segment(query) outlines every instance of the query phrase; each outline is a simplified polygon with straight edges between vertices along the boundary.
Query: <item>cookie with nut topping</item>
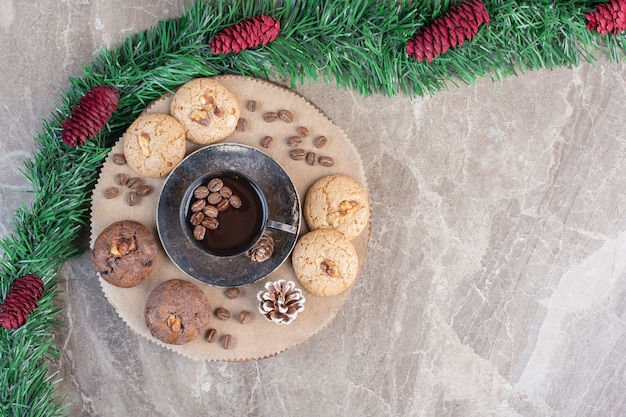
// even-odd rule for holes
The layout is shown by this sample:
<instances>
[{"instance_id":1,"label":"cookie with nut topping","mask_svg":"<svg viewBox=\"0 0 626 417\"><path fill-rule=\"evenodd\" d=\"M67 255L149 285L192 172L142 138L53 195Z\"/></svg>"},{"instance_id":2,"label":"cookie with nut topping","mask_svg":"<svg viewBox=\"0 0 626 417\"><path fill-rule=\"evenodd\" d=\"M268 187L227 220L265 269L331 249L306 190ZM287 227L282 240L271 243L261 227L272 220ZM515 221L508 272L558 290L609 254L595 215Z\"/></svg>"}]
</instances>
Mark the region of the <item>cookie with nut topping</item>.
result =
<instances>
[{"instance_id":1,"label":"cookie with nut topping","mask_svg":"<svg viewBox=\"0 0 626 417\"><path fill-rule=\"evenodd\" d=\"M354 179L345 175L332 175L321 178L309 188L305 197L303 212L306 222L311 229L325 229L329 228L337 230L344 234L350 240L355 238L365 229L369 222L371 210L368 195L362 186Z\"/></svg>"},{"instance_id":2,"label":"cookie with nut topping","mask_svg":"<svg viewBox=\"0 0 626 417\"><path fill-rule=\"evenodd\" d=\"M193 79L182 86L176 91L170 106L170 114L178 120L183 126L188 140L197 144L210 144L224 139L235 131L240 117L240 111L236 97L222 84L211 77Z\"/></svg>"},{"instance_id":3,"label":"cookie with nut topping","mask_svg":"<svg viewBox=\"0 0 626 417\"><path fill-rule=\"evenodd\" d=\"M158 246L153 234L141 223L124 219L108 226L99 234L94 243L92 254L93 263L97 271L104 280L118 287L127 288L135 286L142 282L154 269L156 265Z\"/></svg>"},{"instance_id":4,"label":"cookie with nut topping","mask_svg":"<svg viewBox=\"0 0 626 417\"><path fill-rule=\"evenodd\" d=\"M358 273L359 261L355 248L343 233L332 229L318 229L303 235L296 244L292 253L292 264L297 277L304 288L311 293L318 296L333 296L339 294L349 288L356 280Z\"/></svg>"},{"instance_id":5,"label":"cookie with nut topping","mask_svg":"<svg viewBox=\"0 0 626 417\"><path fill-rule=\"evenodd\" d=\"M175 118L165 114L145 114L138 117L127 129L123 136L124 148L124 156L128 165L136 172L141 175L155 178L167 176L176 165L184 158L186 146L184 128Z\"/></svg>"},{"instance_id":6,"label":"cookie with nut topping","mask_svg":"<svg viewBox=\"0 0 626 417\"><path fill-rule=\"evenodd\" d=\"M145 323L154 337L166 343L180 345L190 342L203 333L209 322L210 308L208 300L205 294L196 284L180 279L172 279L162 283L153 289L148 296L145 307Z\"/></svg>"}]
</instances>

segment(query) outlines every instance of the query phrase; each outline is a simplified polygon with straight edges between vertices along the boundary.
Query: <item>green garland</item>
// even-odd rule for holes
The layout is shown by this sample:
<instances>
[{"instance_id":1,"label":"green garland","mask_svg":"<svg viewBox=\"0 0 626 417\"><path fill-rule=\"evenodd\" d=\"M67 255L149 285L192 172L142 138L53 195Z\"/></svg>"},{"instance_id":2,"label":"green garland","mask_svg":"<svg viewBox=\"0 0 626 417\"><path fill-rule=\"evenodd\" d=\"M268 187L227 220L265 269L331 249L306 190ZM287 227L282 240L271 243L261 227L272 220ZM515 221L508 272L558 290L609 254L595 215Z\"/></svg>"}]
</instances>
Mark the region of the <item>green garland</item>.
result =
<instances>
[{"instance_id":1,"label":"green garland","mask_svg":"<svg viewBox=\"0 0 626 417\"><path fill-rule=\"evenodd\" d=\"M46 286L44 297L25 325L14 331L0 330L0 415L50 416L63 414L64 406L52 387L57 374L49 368L49 360L59 356L52 333L56 317L62 310L54 304L56 293L55 274L64 263L86 249L77 247L79 233L88 223L90 194L102 163L112 143L150 102L195 77L232 73L271 79L288 80L292 87L317 79L367 95L375 93L385 94L432 95L451 84L472 83L479 77L487 76L496 79L539 68L571 67L583 61L594 62L598 51L617 61L623 56L626 38L622 35L602 37L585 29L585 14L602 1L572 0L483 1L492 19L488 28L482 27L472 41L437 58L432 63L418 62L405 54L405 44L416 32L458 2L448 0L394 3L369 0L287 1L259 0L196 2L179 19L162 21L150 30L131 36L117 47L105 50L83 69L83 77L70 79L70 87L63 95L60 109L43 123L42 132L36 137L37 151L33 160L26 162L24 172L31 184L34 200L32 206L19 208L14 215L15 232L0 243L3 253L0 263L0 299L4 299L11 285L18 276L29 273L41 275ZM85 92L96 85L112 85L121 92L119 106L105 129L80 148L68 148L61 140L61 123L70 116L72 107ZM278 39L265 46L227 55L212 55L207 43L218 31L239 21L260 14L271 15L282 23Z\"/></svg>"}]
</instances>

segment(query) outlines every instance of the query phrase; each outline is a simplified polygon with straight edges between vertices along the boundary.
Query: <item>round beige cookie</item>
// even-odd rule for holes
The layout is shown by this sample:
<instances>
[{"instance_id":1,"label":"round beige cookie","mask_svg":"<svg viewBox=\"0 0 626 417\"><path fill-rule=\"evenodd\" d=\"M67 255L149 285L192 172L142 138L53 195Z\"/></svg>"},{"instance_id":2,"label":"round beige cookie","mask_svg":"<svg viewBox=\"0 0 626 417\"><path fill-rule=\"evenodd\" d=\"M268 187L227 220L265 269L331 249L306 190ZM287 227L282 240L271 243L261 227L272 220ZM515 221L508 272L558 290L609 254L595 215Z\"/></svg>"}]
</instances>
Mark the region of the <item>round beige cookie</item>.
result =
<instances>
[{"instance_id":1,"label":"round beige cookie","mask_svg":"<svg viewBox=\"0 0 626 417\"><path fill-rule=\"evenodd\" d=\"M368 195L356 180L346 175L332 175L321 178L312 185L306 194L303 211L307 223L311 229L335 229L341 232L350 240L359 235L367 226L370 218L370 207Z\"/></svg>"},{"instance_id":2,"label":"round beige cookie","mask_svg":"<svg viewBox=\"0 0 626 417\"><path fill-rule=\"evenodd\" d=\"M139 174L148 177L165 177L184 157L186 148L184 129L176 119L166 114L145 114L137 118L128 128L123 136L125 158L129 166Z\"/></svg>"},{"instance_id":3,"label":"round beige cookie","mask_svg":"<svg viewBox=\"0 0 626 417\"><path fill-rule=\"evenodd\" d=\"M236 99L230 91L219 82L211 78L196 78L185 84L176 91L170 106L170 114L178 120L183 125L188 140L198 144L209 144L222 140L235 131L240 115L239 107Z\"/></svg>"},{"instance_id":4,"label":"round beige cookie","mask_svg":"<svg viewBox=\"0 0 626 417\"><path fill-rule=\"evenodd\" d=\"M359 261L355 248L345 235L333 229L318 229L301 236L292 253L292 262L297 278L306 290L315 295L322 296L331 296L339 294L349 288L357 278Z\"/></svg>"}]
</instances>

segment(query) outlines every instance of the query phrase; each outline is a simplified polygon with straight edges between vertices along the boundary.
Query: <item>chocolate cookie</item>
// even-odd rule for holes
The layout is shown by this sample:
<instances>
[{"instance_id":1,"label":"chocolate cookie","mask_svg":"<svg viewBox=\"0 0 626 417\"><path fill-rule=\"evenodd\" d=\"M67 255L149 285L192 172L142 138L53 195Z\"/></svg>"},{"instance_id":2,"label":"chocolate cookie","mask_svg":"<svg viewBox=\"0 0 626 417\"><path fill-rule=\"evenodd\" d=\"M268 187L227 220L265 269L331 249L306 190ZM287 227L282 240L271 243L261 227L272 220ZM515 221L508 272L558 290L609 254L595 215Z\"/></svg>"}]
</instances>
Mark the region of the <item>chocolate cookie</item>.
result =
<instances>
[{"instance_id":1,"label":"chocolate cookie","mask_svg":"<svg viewBox=\"0 0 626 417\"><path fill-rule=\"evenodd\" d=\"M174 118L165 114L146 114L137 118L128 128L123 136L124 144L124 155L127 163L132 169L143 176L156 178L166 176L185 156L186 141L183 126Z\"/></svg>"},{"instance_id":2,"label":"chocolate cookie","mask_svg":"<svg viewBox=\"0 0 626 417\"><path fill-rule=\"evenodd\" d=\"M145 308L145 322L154 337L166 343L180 345L190 342L203 332L208 323L210 314L210 306L206 296L199 287L190 282L178 279L173 279L160 284L149 293Z\"/></svg>"},{"instance_id":3,"label":"chocolate cookie","mask_svg":"<svg viewBox=\"0 0 626 417\"><path fill-rule=\"evenodd\" d=\"M178 120L184 127L187 139L192 142L199 144L209 144L222 140L235 131L240 115L238 103L233 94L223 85L213 78L196 78L185 84L176 91L170 106L170 114Z\"/></svg>"},{"instance_id":4,"label":"chocolate cookie","mask_svg":"<svg viewBox=\"0 0 626 417\"><path fill-rule=\"evenodd\" d=\"M128 220L112 223L102 231L96 239L92 251L93 262L97 271L104 280L118 287L128 288L137 285L147 277L156 265L157 251L157 244L153 235L147 228L140 223Z\"/></svg>"},{"instance_id":5,"label":"chocolate cookie","mask_svg":"<svg viewBox=\"0 0 626 417\"><path fill-rule=\"evenodd\" d=\"M292 262L297 278L306 290L315 295L322 296L331 296L339 294L351 286L357 278L359 262L355 248L345 235L333 229L321 229L307 233L301 237L294 248L292 255Z\"/></svg>"},{"instance_id":6,"label":"chocolate cookie","mask_svg":"<svg viewBox=\"0 0 626 417\"><path fill-rule=\"evenodd\" d=\"M332 175L321 178L313 184L307 192L304 203L303 212L306 221L311 229L323 229L330 228L340 231L350 240L358 236L368 225L370 217L370 206L368 196L366 192L357 181L350 177L343 175Z\"/></svg>"}]
</instances>

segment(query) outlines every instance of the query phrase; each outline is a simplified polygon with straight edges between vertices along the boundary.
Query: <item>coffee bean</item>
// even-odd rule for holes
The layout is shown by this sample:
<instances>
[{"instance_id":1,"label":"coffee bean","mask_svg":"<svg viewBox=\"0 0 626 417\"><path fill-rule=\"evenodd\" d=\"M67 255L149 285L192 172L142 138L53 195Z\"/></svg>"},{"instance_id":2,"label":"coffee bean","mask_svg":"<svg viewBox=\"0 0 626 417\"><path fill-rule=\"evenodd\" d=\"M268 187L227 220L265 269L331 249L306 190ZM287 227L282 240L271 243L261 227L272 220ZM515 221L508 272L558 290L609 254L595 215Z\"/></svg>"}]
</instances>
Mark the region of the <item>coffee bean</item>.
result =
<instances>
[{"instance_id":1,"label":"coffee bean","mask_svg":"<svg viewBox=\"0 0 626 417\"><path fill-rule=\"evenodd\" d=\"M298 131L298 135L303 138L308 137L310 132L309 133L309 129L303 126L299 126L297 130Z\"/></svg>"},{"instance_id":2,"label":"coffee bean","mask_svg":"<svg viewBox=\"0 0 626 417\"><path fill-rule=\"evenodd\" d=\"M227 211L230 206L230 204L229 199L225 198L224 198L217 204L217 208L219 212L223 212Z\"/></svg>"},{"instance_id":3,"label":"coffee bean","mask_svg":"<svg viewBox=\"0 0 626 417\"><path fill-rule=\"evenodd\" d=\"M222 196L218 193L220 192L212 192L207 198L207 202L212 205L216 205L222 200Z\"/></svg>"},{"instance_id":4,"label":"coffee bean","mask_svg":"<svg viewBox=\"0 0 626 417\"><path fill-rule=\"evenodd\" d=\"M126 160L124 154L119 153L115 153L117 154L114 154L112 159L115 164L118 165L122 165L126 164Z\"/></svg>"},{"instance_id":5,"label":"coffee bean","mask_svg":"<svg viewBox=\"0 0 626 417\"><path fill-rule=\"evenodd\" d=\"M254 100L249 100L246 104L246 106L247 110L251 112L255 112L257 107L257 102Z\"/></svg>"},{"instance_id":6,"label":"coffee bean","mask_svg":"<svg viewBox=\"0 0 626 417\"><path fill-rule=\"evenodd\" d=\"M219 226L219 221L214 217L208 217L203 220L201 224L202 226L206 227L207 230L216 230Z\"/></svg>"},{"instance_id":7,"label":"coffee bean","mask_svg":"<svg viewBox=\"0 0 626 417\"><path fill-rule=\"evenodd\" d=\"M142 197L146 196L152 192L152 186L148 185L143 185L138 188L137 188L136 192L138 196Z\"/></svg>"},{"instance_id":8,"label":"coffee bean","mask_svg":"<svg viewBox=\"0 0 626 417\"><path fill-rule=\"evenodd\" d=\"M238 318L238 322L242 324L247 324L251 319L251 314L249 311L245 310L241 311Z\"/></svg>"},{"instance_id":9,"label":"coffee bean","mask_svg":"<svg viewBox=\"0 0 626 417\"><path fill-rule=\"evenodd\" d=\"M233 346L234 340L233 336L229 334L227 334L223 336L222 341L222 345L224 349L229 349Z\"/></svg>"},{"instance_id":10,"label":"coffee bean","mask_svg":"<svg viewBox=\"0 0 626 417\"><path fill-rule=\"evenodd\" d=\"M191 211L194 212L199 212L203 210L205 208L206 204L206 200L204 199L198 199L193 202L190 208Z\"/></svg>"},{"instance_id":11,"label":"coffee bean","mask_svg":"<svg viewBox=\"0 0 626 417\"><path fill-rule=\"evenodd\" d=\"M227 288L229 289L225 290L225 294L228 299L234 299L240 296L241 290L238 288Z\"/></svg>"},{"instance_id":12,"label":"coffee bean","mask_svg":"<svg viewBox=\"0 0 626 417\"><path fill-rule=\"evenodd\" d=\"M194 227L193 232L193 238L199 241L203 240L205 237L206 232L206 228L205 227L201 225L198 225Z\"/></svg>"},{"instance_id":13,"label":"coffee bean","mask_svg":"<svg viewBox=\"0 0 626 417\"><path fill-rule=\"evenodd\" d=\"M230 319L231 315L230 311L225 308L221 307L220 307L216 309L215 314L216 317L221 320L226 321Z\"/></svg>"},{"instance_id":14,"label":"coffee bean","mask_svg":"<svg viewBox=\"0 0 626 417\"><path fill-rule=\"evenodd\" d=\"M196 226L200 225L203 221L205 216L204 215L202 211L197 211L192 215L190 219L190 223L194 226Z\"/></svg>"},{"instance_id":15,"label":"coffee bean","mask_svg":"<svg viewBox=\"0 0 626 417\"><path fill-rule=\"evenodd\" d=\"M230 206L236 209L240 208L242 206L242 202L241 198L236 195L232 195L229 199Z\"/></svg>"},{"instance_id":16,"label":"coffee bean","mask_svg":"<svg viewBox=\"0 0 626 417\"><path fill-rule=\"evenodd\" d=\"M121 186L125 186L128 179L126 175L122 173L120 173L116 175L115 180L116 184L120 185Z\"/></svg>"},{"instance_id":17,"label":"coffee bean","mask_svg":"<svg viewBox=\"0 0 626 417\"><path fill-rule=\"evenodd\" d=\"M334 165L334 160L332 157L324 156L320 156L318 161L320 165L324 166L325 167L330 167Z\"/></svg>"},{"instance_id":18,"label":"coffee bean","mask_svg":"<svg viewBox=\"0 0 626 417\"><path fill-rule=\"evenodd\" d=\"M270 136L265 136L261 141L261 146L264 148L269 148L271 145L273 141L273 138Z\"/></svg>"},{"instance_id":19,"label":"coffee bean","mask_svg":"<svg viewBox=\"0 0 626 417\"><path fill-rule=\"evenodd\" d=\"M290 147L295 147L301 144L302 140L302 138L298 136L292 136L287 139L287 145Z\"/></svg>"},{"instance_id":20,"label":"coffee bean","mask_svg":"<svg viewBox=\"0 0 626 417\"><path fill-rule=\"evenodd\" d=\"M291 123L293 120L293 115L290 111L286 110L280 110L278 113L278 117L283 121L287 123Z\"/></svg>"},{"instance_id":21,"label":"coffee bean","mask_svg":"<svg viewBox=\"0 0 626 417\"><path fill-rule=\"evenodd\" d=\"M134 206L138 203L138 199L139 199L135 191L132 191L128 193L127 198L127 204L130 206Z\"/></svg>"},{"instance_id":22,"label":"coffee bean","mask_svg":"<svg viewBox=\"0 0 626 417\"><path fill-rule=\"evenodd\" d=\"M316 159L316 154L313 152L308 152L306 155L306 160L307 164L312 166L315 165Z\"/></svg>"},{"instance_id":23,"label":"coffee bean","mask_svg":"<svg viewBox=\"0 0 626 417\"><path fill-rule=\"evenodd\" d=\"M117 197L119 194L119 189L116 187L108 187L104 192L104 197L107 199L111 199Z\"/></svg>"},{"instance_id":24,"label":"coffee bean","mask_svg":"<svg viewBox=\"0 0 626 417\"><path fill-rule=\"evenodd\" d=\"M232 195L232 191L230 187L226 186L225 186L220 189L219 193L222 197L227 199L231 197Z\"/></svg>"},{"instance_id":25,"label":"coffee bean","mask_svg":"<svg viewBox=\"0 0 626 417\"><path fill-rule=\"evenodd\" d=\"M194 194L193 192L195 198L200 199L206 198L209 194L210 193L208 187L201 185L194 190Z\"/></svg>"},{"instance_id":26,"label":"coffee bean","mask_svg":"<svg viewBox=\"0 0 626 417\"><path fill-rule=\"evenodd\" d=\"M289 152L290 158L297 161L299 160L303 160L304 159L306 155L306 151L304 149L298 148L299 149L294 149Z\"/></svg>"},{"instance_id":27,"label":"coffee bean","mask_svg":"<svg viewBox=\"0 0 626 417\"><path fill-rule=\"evenodd\" d=\"M213 328L209 328L206 334L205 340L209 343L214 343L217 338L217 330Z\"/></svg>"},{"instance_id":28,"label":"coffee bean","mask_svg":"<svg viewBox=\"0 0 626 417\"><path fill-rule=\"evenodd\" d=\"M246 119L244 118L239 118L236 126L236 130L239 131L246 131L248 126L248 123Z\"/></svg>"},{"instance_id":29,"label":"coffee bean","mask_svg":"<svg viewBox=\"0 0 626 417\"><path fill-rule=\"evenodd\" d=\"M219 217L218 216L218 211L216 207L212 205L208 205L204 208L203 212L206 217L215 218Z\"/></svg>"},{"instance_id":30,"label":"coffee bean","mask_svg":"<svg viewBox=\"0 0 626 417\"><path fill-rule=\"evenodd\" d=\"M139 188L142 184L142 182L141 178L137 177L131 177L133 178L129 178L126 182L126 186L131 189L135 189Z\"/></svg>"},{"instance_id":31,"label":"coffee bean","mask_svg":"<svg viewBox=\"0 0 626 417\"><path fill-rule=\"evenodd\" d=\"M271 122L269 123L276 121L278 118L278 114L275 112L267 112L263 114L263 118L265 122Z\"/></svg>"},{"instance_id":32,"label":"coffee bean","mask_svg":"<svg viewBox=\"0 0 626 417\"><path fill-rule=\"evenodd\" d=\"M223 185L223 181L218 178L214 178L209 181L209 182L207 186L210 192L217 192L221 189Z\"/></svg>"},{"instance_id":33,"label":"coffee bean","mask_svg":"<svg viewBox=\"0 0 626 417\"><path fill-rule=\"evenodd\" d=\"M319 137L315 138L313 142L315 147L317 148L321 148L326 145L326 144L328 140L326 136L317 136Z\"/></svg>"}]
</instances>

